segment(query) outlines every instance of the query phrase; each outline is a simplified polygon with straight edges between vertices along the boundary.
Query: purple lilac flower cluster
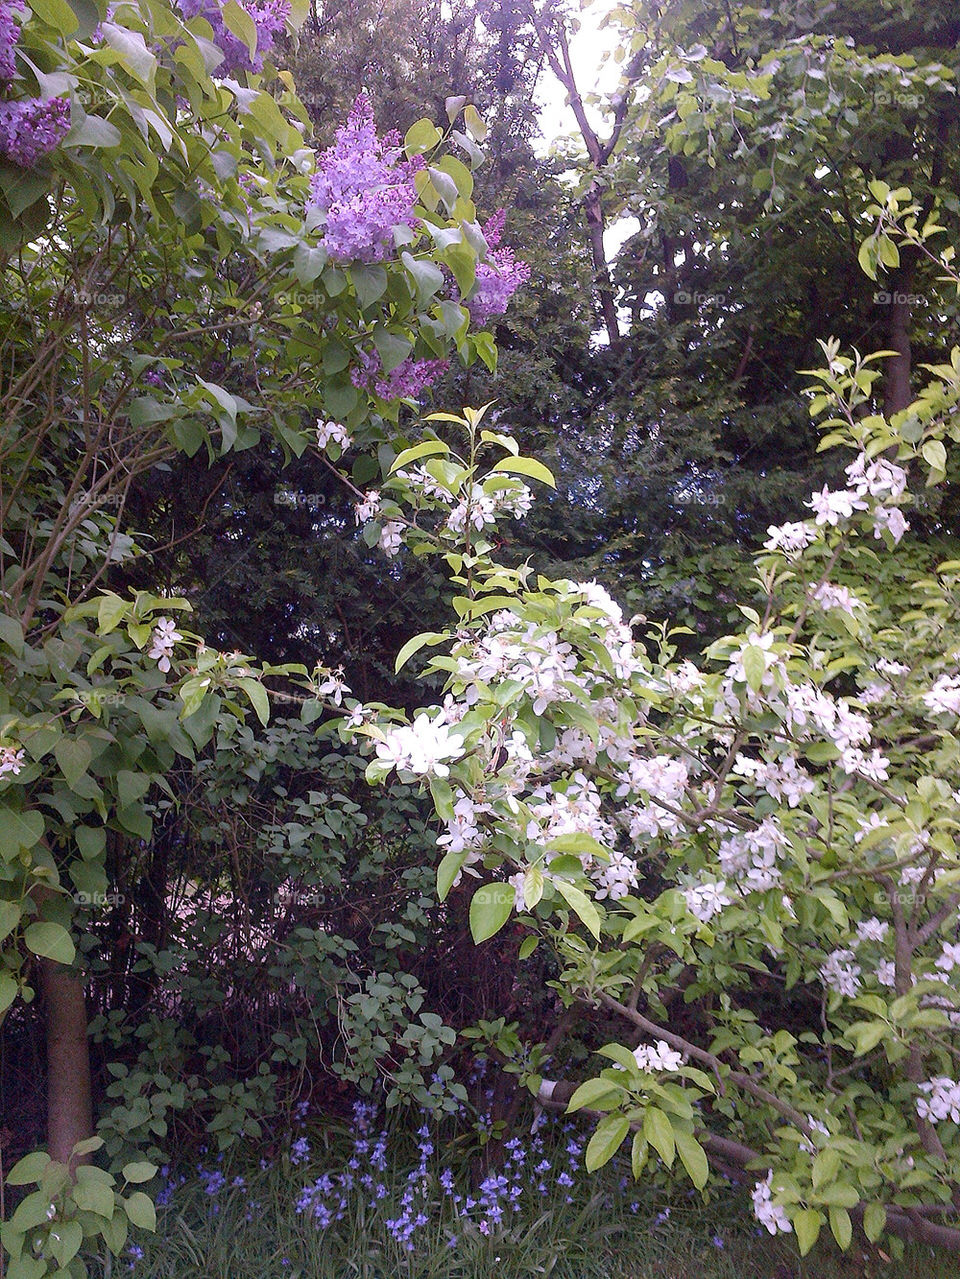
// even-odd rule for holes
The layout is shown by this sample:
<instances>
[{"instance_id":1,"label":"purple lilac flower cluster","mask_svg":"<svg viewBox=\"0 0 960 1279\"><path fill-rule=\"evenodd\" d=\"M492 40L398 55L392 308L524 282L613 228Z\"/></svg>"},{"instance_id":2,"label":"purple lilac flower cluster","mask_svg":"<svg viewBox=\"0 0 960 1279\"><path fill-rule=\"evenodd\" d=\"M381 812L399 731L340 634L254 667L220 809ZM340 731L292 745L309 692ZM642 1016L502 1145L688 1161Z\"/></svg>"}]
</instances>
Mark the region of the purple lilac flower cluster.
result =
<instances>
[{"instance_id":1,"label":"purple lilac flower cluster","mask_svg":"<svg viewBox=\"0 0 960 1279\"><path fill-rule=\"evenodd\" d=\"M384 259L392 247L392 231L395 226L414 227L417 221L413 213L416 197L413 175L423 164L419 158L409 161L402 159L396 134L377 137L370 100L363 93L356 98L346 122L336 132L334 144L319 154L317 171L312 179L310 204L327 215L323 243L330 257L339 261L375 262Z\"/></svg>"},{"instance_id":2,"label":"purple lilac flower cluster","mask_svg":"<svg viewBox=\"0 0 960 1279\"><path fill-rule=\"evenodd\" d=\"M506 212L501 209L491 218L483 229L485 237L490 247L488 261L478 263L476 270L476 285L467 304L473 321L480 326L492 318L504 314L511 299L519 287L530 278L530 265L517 259L512 249L500 244Z\"/></svg>"},{"instance_id":3,"label":"purple lilac flower cluster","mask_svg":"<svg viewBox=\"0 0 960 1279\"><path fill-rule=\"evenodd\" d=\"M57 147L70 128L70 102L64 96L46 100L31 98L0 103L0 158L23 168L30 168ZM16 74L15 51L19 40L20 28L14 16L14 7L5 0L0 0L0 83L10 82Z\"/></svg>"},{"instance_id":4,"label":"purple lilac flower cluster","mask_svg":"<svg viewBox=\"0 0 960 1279\"><path fill-rule=\"evenodd\" d=\"M30 168L40 159L57 147L70 128L70 104L68 99L60 97L47 100L32 99L10 102L0 102L0 156L20 167Z\"/></svg>"},{"instance_id":5,"label":"purple lilac flower cluster","mask_svg":"<svg viewBox=\"0 0 960 1279\"><path fill-rule=\"evenodd\" d=\"M351 379L357 388L373 392L384 401L417 396L449 367L448 361L439 360L417 360L410 356L388 374L381 375L381 361L377 352L368 353L360 351L357 358L357 364L351 371Z\"/></svg>"},{"instance_id":6,"label":"purple lilac flower cluster","mask_svg":"<svg viewBox=\"0 0 960 1279\"><path fill-rule=\"evenodd\" d=\"M277 37L283 32L290 9L289 0L244 0L243 6L256 28L256 54L251 58L248 45L225 26L222 15L222 4L217 0L180 0L180 8L186 20L201 15L213 28L213 41L224 55L224 59L217 69L217 75L228 75L240 71L261 72L264 57L272 51Z\"/></svg>"},{"instance_id":7,"label":"purple lilac flower cluster","mask_svg":"<svg viewBox=\"0 0 960 1279\"><path fill-rule=\"evenodd\" d=\"M0 0L0 81L9 81L15 77L15 50L19 36L19 27L14 17L13 7L4 0Z\"/></svg>"}]
</instances>

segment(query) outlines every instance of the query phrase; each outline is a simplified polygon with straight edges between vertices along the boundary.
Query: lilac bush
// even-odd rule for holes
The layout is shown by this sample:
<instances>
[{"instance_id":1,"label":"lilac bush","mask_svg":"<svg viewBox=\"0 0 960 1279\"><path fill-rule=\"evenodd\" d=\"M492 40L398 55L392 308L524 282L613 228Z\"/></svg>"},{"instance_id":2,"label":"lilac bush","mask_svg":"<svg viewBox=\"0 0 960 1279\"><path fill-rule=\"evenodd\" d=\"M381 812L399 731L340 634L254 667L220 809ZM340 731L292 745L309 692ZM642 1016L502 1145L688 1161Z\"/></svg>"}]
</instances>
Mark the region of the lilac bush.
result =
<instances>
[{"instance_id":1,"label":"lilac bush","mask_svg":"<svg viewBox=\"0 0 960 1279\"><path fill-rule=\"evenodd\" d=\"M289 0L246 0L242 7L253 21L256 31L256 51L252 56L246 43L225 24L223 17L223 5L217 0L180 0L181 11L187 20L200 16L213 28L213 40L224 55L224 59L215 72L218 76L242 71L261 72L264 58L272 52L277 38L284 30L290 11Z\"/></svg>"},{"instance_id":2,"label":"lilac bush","mask_svg":"<svg viewBox=\"0 0 960 1279\"><path fill-rule=\"evenodd\" d=\"M337 130L334 143L321 153L311 185L311 204L325 215L324 245L331 258L337 261L375 262L386 258L393 245L392 229L399 226L414 227L417 221L413 212L417 199L413 177L423 164L419 157L404 159L395 133L378 138L369 97L361 93L356 99L346 122Z\"/></svg>"},{"instance_id":3,"label":"lilac bush","mask_svg":"<svg viewBox=\"0 0 960 1279\"><path fill-rule=\"evenodd\" d=\"M35 99L0 103L0 156L21 167L30 168L57 147L70 129L70 103L65 97L45 100Z\"/></svg>"},{"instance_id":4,"label":"lilac bush","mask_svg":"<svg viewBox=\"0 0 960 1279\"><path fill-rule=\"evenodd\" d=\"M4 0L0 0L0 81L9 81L15 76L15 50L18 42L19 32L19 26L14 17L14 8Z\"/></svg>"},{"instance_id":5,"label":"lilac bush","mask_svg":"<svg viewBox=\"0 0 960 1279\"><path fill-rule=\"evenodd\" d=\"M521 285L530 278L530 265L517 259L513 250L501 244L506 212L502 208L484 226L484 234L490 249L487 260L477 264L475 286L466 304L475 323L483 325L493 318L504 314L512 298Z\"/></svg>"}]
</instances>

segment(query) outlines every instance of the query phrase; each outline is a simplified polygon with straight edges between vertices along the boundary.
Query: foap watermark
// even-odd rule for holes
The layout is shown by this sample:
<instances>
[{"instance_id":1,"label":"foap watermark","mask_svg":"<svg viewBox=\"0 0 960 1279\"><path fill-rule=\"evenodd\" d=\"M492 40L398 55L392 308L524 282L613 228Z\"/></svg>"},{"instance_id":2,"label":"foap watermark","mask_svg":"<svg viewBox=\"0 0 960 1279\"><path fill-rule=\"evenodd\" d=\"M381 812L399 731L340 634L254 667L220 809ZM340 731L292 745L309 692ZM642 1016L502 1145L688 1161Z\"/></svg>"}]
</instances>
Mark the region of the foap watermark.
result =
<instances>
[{"instance_id":1,"label":"foap watermark","mask_svg":"<svg viewBox=\"0 0 960 1279\"><path fill-rule=\"evenodd\" d=\"M95 706L99 707L106 706L120 706L126 699L126 694L114 690L102 691L92 689L90 690L77 690L74 694L75 700L86 707Z\"/></svg>"},{"instance_id":2,"label":"foap watermark","mask_svg":"<svg viewBox=\"0 0 960 1279\"><path fill-rule=\"evenodd\" d=\"M99 309L117 309L125 304L126 296L121 290L101 290L94 287L74 290L68 295L76 305L86 310Z\"/></svg>"},{"instance_id":3,"label":"foap watermark","mask_svg":"<svg viewBox=\"0 0 960 1279\"><path fill-rule=\"evenodd\" d=\"M87 492L78 494L71 499L68 509L72 512L88 509L96 509L119 508L124 498L119 494L110 494L98 495Z\"/></svg>"},{"instance_id":4,"label":"foap watermark","mask_svg":"<svg viewBox=\"0 0 960 1279\"><path fill-rule=\"evenodd\" d=\"M120 906L126 901L125 895L118 892L92 892L78 891L72 894L73 901L79 905L92 908L105 909Z\"/></svg>"},{"instance_id":5,"label":"foap watermark","mask_svg":"<svg viewBox=\"0 0 960 1279\"><path fill-rule=\"evenodd\" d=\"M285 907L318 906L322 903L323 895L318 889L295 889L281 888L274 893L273 899L276 904Z\"/></svg>"},{"instance_id":6,"label":"foap watermark","mask_svg":"<svg viewBox=\"0 0 960 1279\"><path fill-rule=\"evenodd\" d=\"M873 304L878 305L918 305L924 301L923 295L911 293L880 291L875 291L873 295Z\"/></svg>"},{"instance_id":7,"label":"foap watermark","mask_svg":"<svg viewBox=\"0 0 960 1279\"><path fill-rule=\"evenodd\" d=\"M676 499L680 504L694 506L702 506L719 507L726 504L727 498L725 494L718 492L703 492L685 491L677 494Z\"/></svg>"},{"instance_id":8,"label":"foap watermark","mask_svg":"<svg viewBox=\"0 0 960 1279\"><path fill-rule=\"evenodd\" d=\"M276 302L281 306L315 307L325 305L327 301L326 295L322 291L310 290L285 290L275 295Z\"/></svg>"},{"instance_id":9,"label":"foap watermark","mask_svg":"<svg viewBox=\"0 0 960 1279\"><path fill-rule=\"evenodd\" d=\"M293 508L305 507L312 511L317 510L325 506L327 502L326 494L319 493L298 493L288 489L275 490L273 501L275 506L284 506Z\"/></svg>"},{"instance_id":10,"label":"foap watermark","mask_svg":"<svg viewBox=\"0 0 960 1279\"><path fill-rule=\"evenodd\" d=\"M680 289L673 294L673 302L678 305L688 305L693 304L705 306L723 306L726 301L726 293L706 293L697 291L691 292Z\"/></svg>"},{"instance_id":11,"label":"foap watermark","mask_svg":"<svg viewBox=\"0 0 960 1279\"><path fill-rule=\"evenodd\" d=\"M883 90L877 93L875 100L877 106L896 106L904 109L913 110L919 109L921 102L920 96L916 93L896 92Z\"/></svg>"}]
</instances>

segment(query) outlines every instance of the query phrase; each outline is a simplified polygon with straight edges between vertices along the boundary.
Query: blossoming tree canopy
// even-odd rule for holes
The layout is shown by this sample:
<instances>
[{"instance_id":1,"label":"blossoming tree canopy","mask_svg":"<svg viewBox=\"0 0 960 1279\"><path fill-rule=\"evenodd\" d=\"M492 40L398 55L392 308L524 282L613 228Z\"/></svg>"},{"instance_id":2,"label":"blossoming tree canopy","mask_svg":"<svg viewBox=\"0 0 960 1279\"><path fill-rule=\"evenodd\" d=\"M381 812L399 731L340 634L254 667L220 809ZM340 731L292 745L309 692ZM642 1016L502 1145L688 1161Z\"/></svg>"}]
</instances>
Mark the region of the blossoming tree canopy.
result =
<instances>
[{"instance_id":1,"label":"blossoming tree canopy","mask_svg":"<svg viewBox=\"0 0 960 1279\"><path fill-rule=\"evenodd\" d=\"M960 996L957 992L960 798L960 560L934 564L907 537L915 488L941 482L949 464L944 441L959 439L960 351L937 367L918 401L891 422L870 411L878 356L848 357L825 342L826 367L813 374L812 413L828 412L826 444L850 449L840 482L811 495L807 520L772 527L755 565L764 611L744 607L745 628L712 644L702 664L677 660L674 632L641 618L629 623L603 587L509 571L489 558L499 504L473 453L450 466L445 445L386 493L367 493L357 519L390 518L390 554L405 540L421 554L428 540L451 564L461 591L456 632L421 636L400 652L400 663L426 644L441 651L424 668L446 677L445 702L399 725L373 707L350 706L349 729L373 739L368 777L423 778L443 826L440 895L473 885L470 918L478 942L495 934L515 913L528 930L521 959L543 938L561 958L563 994L616 1014L641 1046L607 1045L601 1074L567 1090L571 1108L600 1115L586 1158L592 1168L607 1161L632 1132L634 1169L680 1162L697 1187L707 1187L711 1163L752 1180L755 1215L770 1232L794 1232L807 1252L826 1222L844 1247L857 1220L872 1240L886 1230L960 1248L960 1218L949 1204L960 1188ZM788 991L790 1020L777 1024Z\"/></svg>"}]
</instances>

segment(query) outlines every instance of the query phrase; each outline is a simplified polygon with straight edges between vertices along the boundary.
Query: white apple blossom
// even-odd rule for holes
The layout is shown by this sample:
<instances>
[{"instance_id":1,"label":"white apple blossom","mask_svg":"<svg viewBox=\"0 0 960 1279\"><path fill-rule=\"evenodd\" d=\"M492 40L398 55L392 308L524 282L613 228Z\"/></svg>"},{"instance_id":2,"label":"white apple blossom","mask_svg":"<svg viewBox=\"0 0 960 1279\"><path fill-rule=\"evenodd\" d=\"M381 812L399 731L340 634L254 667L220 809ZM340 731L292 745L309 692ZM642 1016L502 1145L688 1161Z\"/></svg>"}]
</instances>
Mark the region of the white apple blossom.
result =
<instances>
[{"instance_id":1,"label":"white apple blossom","mask_svg":"<svg viewBox=\"0 0 960 1279\"><path fill-rule=\"evenodd\" d=\"M639 881L639 871L636 861L616 850L611 853L609 862L601 865L595 872L593 877L598 886L595 896L598 900L609 898L615 901L627 896Z\"/></svg>"},{"instance_id":2,"label":"white apple blossom","mask_svg":"<svg viewBox=\"0 0 960 1279\"><path fill-rule=\"evenodd\" d=\"M772 1235L779 1233L789 1233L793 1230L791 1223L783 1207L772 1200L772 1184L773 1170L771 1169L764 1180L756 1183L751 1195L754 1214L758 1222Z\"/></svg>"},{"instance_id":3,"label":"white apple blossom","mask_svg":"<svg viewBox=\"0 0 960 1279\"><path fill-rule=\"evenodd\" d=\"M337 443L344 452L350 447L352 440L350 435L345 426L334 421L325 421L321 419L316 423L317 444L320 449L325 449L331 443Z\"/></svg>"},{"instance_id":4,"label":"white apple blossom","mask_svg":"<svg viewBox=\"0 0 960 1279\"><path fill-rule=\"evenodd\" d=\"M922 701L933 714L948 714L960 717L960 675L942 675L935 682L932 688L922 695Z\"/></svg>"},{"instance_id":5,"label":"white apple blossom","mask_svg":"<svg viewBox=\"0 0 960 1279\"><path fill-rule=\"evenodd\" d=\"M876 498L887 497L895 500L902 496L906 489L908 476L904 468L882 457L869 461L866 454L862 453L845 468L853 489L862 495L868 495Z\"/></svg>"},{"instance_id":6,"label":"white apple blossom","mask_svg":"<svg viewBox=\"0 0 960 1279\"><path fill-rule=\"evenodd\" d=\"M182 635L176 630L176 625L172 619L162 616L158 621L151 638L151 646L147 654L151 659L156 660L159 670L167 674L171 668L171 659L175 643L183 639Z\"/></svg>"},{"instance_id":7,"label":"white apple blossom","mask_svg":"<svg viewBox=\"0 0 960 1279\"><path fill-rule=\"evenodd\" d=\"M318 667L318 681L316 687L317 697L328 697L339 707L342 703L343 697L350 694L351 690L343 678L344 672L342 667L338 667L335 671L325 672Z\"/></svg>"},{"instance_id":8,"label":"white apple blossom","mask_svg":"<svg viewBox=\"0 0 960 1279\"><path fill-rule=\"evenodd\" d=\"M706 923L725 906L730 905L733 899L728 895L726 881L718 880L693 885L684 889L682 895L691 914L701 922Z\"/></svg>"},{"instance_id":9,"label":"white apple blossom","mask_svg":"<svg viewBox=\"0 0 960 1279\"><path fill-rule=\"evenodd\" d=\"M812 593L812 597L824 610L839 609L848 613L853 613L855 609L861 609L865 607L864 603L846 588L828 583L822 583Z\"/></svg>"},{"instance_id":10,"label":"white apple blossom","mask_svg":"<svg viewBox=\"0 0 960 1279\"><path fill-rule=\"evenodd\" d=\"M874 917L870 917L859 922L856 929L858 939L862 941L883 941L889 929L889 923Z\"/></svg>"},{"instance_id":11,"label":"white apple blossom","mask_svg":"<svg viewBox=\"0 0 960 1279\"><path fill-rule=\"evenodd\" d=\"M16 776L21 772L25 756L24 749L12 746L1 746L0 751L0 777L8 775Z\"/></svg>"},{"instance_id":12,"label":"white apple blossom","mask_svg":"<svg viewBox=\"0 0 960 1279\"><path fill-rule=\"evenodd\" d=\"M819 972L822 981L825 986L847 997L854 997L860 988L862 970L859 964L855 963L853 950L848 948L840 948L831 953L820 967Z\"/></svg>"},{"instance_id":13,"label":"white apple blossom","mask_svg":"<svg viewBox=\"0 0 960 1279\"><path fill-rule=\"evenodd\" d=\"M874 536L881 539L884 531L890 533L895 544L899 543L905 533L909 530L910 526L899 507L881 507L874 509Z\"/></svg>"},{"instance_id":14,"label":"white apple blossom","mask_svg":"<svg viewBox=\"0 0 960 1279\"><path fill-rule=\"evenodd\" d=\"M424 776L447 777L449 773L448 761L460 759L464 752L463 739L437 717L432 719L426 712L416 716L412 724L394 728L387 732L385 740L376 744L377 757L402 771Z\"/></svg>"},{"instance_id":15,"label":"white apple blossom","mask_svg":"<svg viewBox=\"0 0 960 1279\"><path fill-rule=\"evenodd\" d=\"M767 528L768 538L763 545L767 551L781 551L790 558L795 558L816 540L817 534L816 528L805 522L795 522Z\"/></svg>"},{"instance_id":16,"label":"white apple blossom","mask_svg":"<svg viewBox=\"0 0 960 1279\"><path fill-rule=\"evenodd\" d=\"M640 1069L652 1073L659 1071L675 1071L681 1068L683 1064L683 1054L672 1049L664 1040L658 1040L654 1046L641 1044L634 1050L633 1055Z\"/></svg>"},{"instance_id":17,"label":"white apple blossom","mask_svg":"<svg viewBox=\"0 0 960 1279\"><path fill-rule=\"evenodd\" d=\"M379 513L381 497L378 490L368 490L364 495L362 500L355 504L354 510L356 524L360 525L374 518Z\"/></svg>"},{"instance_id":18,"label":"white apple blossom","mask_svg":"<svg viewBox=\"0 0 960 1279\"><path fill-rule=\"evenodd\" d=\"M956 1123L960 1123L960 1083L945 1076L937 1076L918 1085L919 1091L925 1095L916 1100L917 1115L933 1124L949 1119Z\"/></svg>"},{"instance_id":19,"label":"white apple blossom","mask_svg":"<svg viewBox=\"0 0 960 1279\"><path fill-rule=\"evenodd\" d=\"M404 526L400 521L387 521L382 526L378 542L380 549L389 557L396 556L401 548Z\"/></svg>"},{"instance_id":20,"label":"white apple blossom","mask_svg":"<svg viewBox=\"0 0 960 1279\"><path fill-rule=\"evenodd\" d=\"M866 509L868 504L858 492L844 490L830 491L825 484L819 493L814 493L806 505L814 511L817 525L838 526L841 520L851 518L855 512Z\"/></svg>"}]
</instances>

